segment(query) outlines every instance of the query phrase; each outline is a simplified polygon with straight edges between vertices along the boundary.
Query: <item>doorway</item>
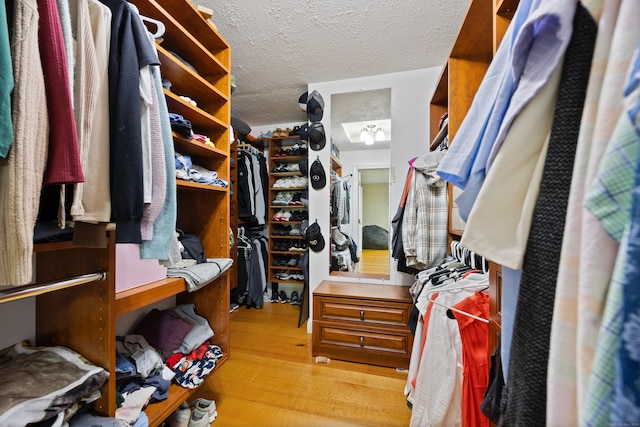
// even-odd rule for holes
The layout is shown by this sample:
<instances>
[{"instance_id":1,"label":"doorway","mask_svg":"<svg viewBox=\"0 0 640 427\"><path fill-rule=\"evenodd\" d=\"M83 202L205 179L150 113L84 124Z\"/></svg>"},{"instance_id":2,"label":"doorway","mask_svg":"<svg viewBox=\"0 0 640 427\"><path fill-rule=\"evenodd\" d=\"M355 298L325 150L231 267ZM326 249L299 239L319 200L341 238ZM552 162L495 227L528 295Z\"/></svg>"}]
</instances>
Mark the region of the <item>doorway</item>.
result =
<instances>
[{"instance_id":1,"label":"doorway","mask_svg":"<svg viewBox=\"0 0 640 427\"><path fill-rule=\"evenodd\" d=\"M389 168L357 168L358 194L358 216L357 220L358 228L358 256L360 260L357 264L357 272L368 275L389 277L389 234L390 230L389 207Z\"/></svg>"}]
</instances>

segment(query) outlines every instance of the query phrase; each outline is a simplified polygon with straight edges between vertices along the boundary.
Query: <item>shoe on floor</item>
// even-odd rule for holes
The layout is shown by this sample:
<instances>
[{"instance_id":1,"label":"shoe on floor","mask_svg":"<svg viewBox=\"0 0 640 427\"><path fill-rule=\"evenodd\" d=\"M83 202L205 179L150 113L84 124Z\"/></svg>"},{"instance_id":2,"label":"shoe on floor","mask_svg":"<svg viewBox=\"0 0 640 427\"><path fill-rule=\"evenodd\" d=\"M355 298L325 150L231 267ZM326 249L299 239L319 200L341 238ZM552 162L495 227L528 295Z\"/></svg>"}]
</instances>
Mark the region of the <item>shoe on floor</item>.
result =
<instances>
[{"instance_id":1,"label":"shoe on floor","mask_svg":"<svg viewBox=\"0 0 640 427\"><path fill-rule=\"evenodd\" d=\"M291 293L290 304L295 305L299 305L299 299L298 294L295 290Z\"/></svg>"},{"instance_id":2,"label":"shoe on floor","mask_svg":"<svg viewBox=\"0 0 640 427\"><path fill-rule=\"evenodd\" d=\"M279 294L278 293L280 303L287 303L289 300L285 292L284 291L280 291Z\"/></svg>"},{"instance_id":3,"label":"shoe on floor","mask_svg":"<svg viewBox=\"0 0 640 427\"><path fill-rule=\"evenodd\" d=\"M189 427L192 410L188 406L187 402L183 402L166 420L165 419L167 427Z\"/></svg>"},{"instance_id":4,"label":"shoe on floor","mask_svg":"<svg viewBox=\"0 0 640 427\"><path fill-rule=\"evenodd\" d=\"M203 411L198 409L193 409L191 413L191 417L188 424L188 427L209 427L210 423L209 422L209 416L207 410Z\"/></svg>"},{"instance_id":5,"label":"shoe on floor","mask_svg":"<svg viewBox=\"0 0 640 427\"><path fill-rule=\"evenodd\" d=\"M210 400L202 398L198 398L193 402L191 406L193 410L199 410L208 413L208 420L210 424L216 419L217 415L216 405L214 400Z\"/></svg>"}]
</instances>

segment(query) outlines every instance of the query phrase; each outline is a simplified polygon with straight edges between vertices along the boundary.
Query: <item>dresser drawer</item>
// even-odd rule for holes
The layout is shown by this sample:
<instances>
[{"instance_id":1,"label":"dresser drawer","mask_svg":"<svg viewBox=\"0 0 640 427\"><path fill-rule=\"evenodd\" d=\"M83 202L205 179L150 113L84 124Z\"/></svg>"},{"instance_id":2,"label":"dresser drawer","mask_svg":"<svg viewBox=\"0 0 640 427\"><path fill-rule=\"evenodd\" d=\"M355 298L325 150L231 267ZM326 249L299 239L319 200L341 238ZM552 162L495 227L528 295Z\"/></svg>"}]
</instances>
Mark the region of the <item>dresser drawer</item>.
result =
<instances>
[{"instance_id":1,"label":"dresser drawer","mask_svg":"<svg viewBox=\"0 0 640 427\"><path fill-rule=\"evenodd\" d=\"M409 360L412 343L412 337L409 329L388 330L362 327L362 328L346 326L342 324L336 324L321 322L313 322L314 332L313 355L370 364L403 368L408 367Z\"/></svg>"},{"instance_id":2,"label":"dresser drawer","mask_svg":"<svg viewBox=\"0 0 640 427\"><path fill-rule=\"evenodd\" d=\"M388 326L407 326L411 307L409 304L379 301L371 301L343 298L319 297L314 300L314 320L346 322L356 322L360 324L385 325Z\"/></svg>"}]
</instances>

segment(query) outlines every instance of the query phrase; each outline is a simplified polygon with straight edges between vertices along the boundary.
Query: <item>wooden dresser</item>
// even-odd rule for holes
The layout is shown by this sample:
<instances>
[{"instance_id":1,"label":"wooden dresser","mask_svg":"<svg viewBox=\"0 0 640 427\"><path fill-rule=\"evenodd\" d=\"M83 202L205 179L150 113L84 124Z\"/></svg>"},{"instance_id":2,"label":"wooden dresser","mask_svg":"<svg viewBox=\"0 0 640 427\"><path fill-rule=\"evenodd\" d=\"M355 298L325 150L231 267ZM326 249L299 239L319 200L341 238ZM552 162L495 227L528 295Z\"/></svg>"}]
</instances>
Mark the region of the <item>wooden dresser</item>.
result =
<instances>
[{"instance_id":1,"label":"wooden dresser","mask_svg":"<svg viewBox=\"0 0 640 427\"><path fill-rule=\"evenodd\" d=\"M408 368L413 337L408 324L412 305L412 301L407 286L403 286L327 281L323 281L313 292L313 321L312 352L313 356L322 356L347 361L399 368Z\"/></svg>"}]
</instances>

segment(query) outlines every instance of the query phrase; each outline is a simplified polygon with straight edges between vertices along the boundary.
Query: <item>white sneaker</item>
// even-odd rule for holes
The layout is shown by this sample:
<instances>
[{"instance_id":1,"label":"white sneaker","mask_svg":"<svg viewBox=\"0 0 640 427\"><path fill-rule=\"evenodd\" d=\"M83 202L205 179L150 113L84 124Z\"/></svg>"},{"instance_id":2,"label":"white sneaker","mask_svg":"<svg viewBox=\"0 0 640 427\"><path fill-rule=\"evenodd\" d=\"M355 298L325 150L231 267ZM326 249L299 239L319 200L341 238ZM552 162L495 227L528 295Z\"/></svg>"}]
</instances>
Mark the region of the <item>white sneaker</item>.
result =
<instances>
[{"instance_id":1,"label":"white sneaker","mask_svg":"<svg viewBox=\"0 0 640 427\"><path fill-rule=\"evenodd\" d=\"M198 398L192 403L191 407L195 410L199 410L208 413L208 420L210 424L216 419L217 415L216 405L214 400L210 400L202 398Z\"/></svg>"},{"instance_id":2,"label":"white sneaker","mask_svg":"<svg viewBox=\"0 0 640 427\"><path fill-rule=\"evenodd\" d=\"M191 413L191 417L188 424L188 427L209 427L209 418L207 410L204 411L194 408Z\"/></svg>"},{"instance_id":3,"label":"white sneaker","mask_svg":"<svg viewBox=\"0 0 640 427\"><path fill-rule=\"evenodd\" d=\"M183 402L169 417L165 420L168 427L189 427L192 410L188 406L187 402Z\"/></svg>"}]
</instances>

